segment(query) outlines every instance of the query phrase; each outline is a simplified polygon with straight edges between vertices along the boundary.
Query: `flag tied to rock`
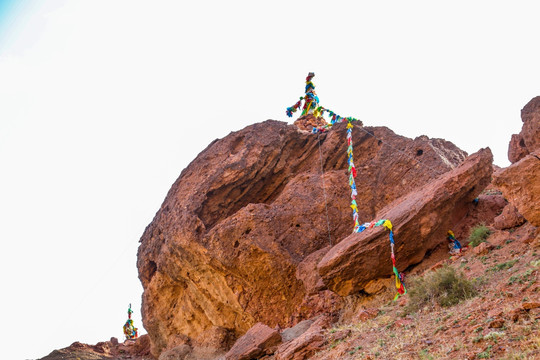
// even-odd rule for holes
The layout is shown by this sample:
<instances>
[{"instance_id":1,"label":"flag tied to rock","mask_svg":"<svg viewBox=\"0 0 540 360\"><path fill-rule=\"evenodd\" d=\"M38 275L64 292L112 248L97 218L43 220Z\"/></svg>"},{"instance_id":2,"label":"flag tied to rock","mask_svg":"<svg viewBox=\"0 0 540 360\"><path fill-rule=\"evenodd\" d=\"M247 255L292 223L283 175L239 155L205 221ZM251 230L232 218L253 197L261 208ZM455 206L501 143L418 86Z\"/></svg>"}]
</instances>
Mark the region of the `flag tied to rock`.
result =
<instances>
[{"instance_id":1,"label":"flag tied to rock","mask_svg":"<svg viewBox=\"0 0 540 360\"><path fill-rule=\"evenodd\" d=\"M391 252L391 258L393 266L393 272L395 276L395 285L398 292L394 298L395 301L399 296L408 293L403 283L403 274L399 273L396 267L396 261L394 251L395 244L392 224L390 220L384 219L360 225L358 211L358 205L355 198L358 194L355 179L357 175L357 171L354 162L352 133L354 121L360 121L352 117L343 117L330 110L319 105L319 99L315 92L315 87L312 81L315 74L311 71L306 78L305 95L298 100L293 106L287 108L286 112L287 116L292 117L292 114L302 107L302 116L312 114L318 118L328 114L330 118L330 123L323 126L313 128L311 132L315 134L327 131L336 123L347 121L347 153L347 157L349 180L349 184L351 191L351 206L354 225L353 232L359 233L367 229L371 229L375 226L382 226L389 231L389 235ZM304 101L303 108L301 102Z\"/></svg>"}]
</instances>

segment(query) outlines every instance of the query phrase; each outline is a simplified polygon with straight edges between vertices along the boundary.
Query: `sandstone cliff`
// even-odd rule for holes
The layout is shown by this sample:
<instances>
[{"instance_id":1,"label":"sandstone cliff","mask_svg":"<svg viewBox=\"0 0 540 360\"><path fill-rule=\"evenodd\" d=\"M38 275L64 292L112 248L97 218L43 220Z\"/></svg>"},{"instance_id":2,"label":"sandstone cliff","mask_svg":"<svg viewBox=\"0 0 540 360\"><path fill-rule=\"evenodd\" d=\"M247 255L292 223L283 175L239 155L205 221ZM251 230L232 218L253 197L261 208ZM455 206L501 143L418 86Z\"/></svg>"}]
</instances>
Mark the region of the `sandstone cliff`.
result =
<instances>
[{"instance_id":1,"label":"sandstone cliff","mask_svg":"<svg viewBox=\"0 0 540 360\"><path fill-rule=\"evenodd\" d=\"M138 256L138 267L143 288L143 321L152 341L152 351L156 355L168 348L184 344L202 347L229 348L234 340L258 321L271 326L289 327L304 318L340 305L341 298L327 289L316 273L316 264L330 247L348 236L352 229L347 171L345 129L343 124L336 125L333 130L318 136L281 122L270 120L244 128L210 144L182 173L171 189L159 211L142 236ZM467 155L448 141L423 137L412 140L397 135L387 128L355 128L353 132L355 162L358 172L356 182L359 192L358 198L360 221L370 221L391 202L427 184L441 174L456 168ZM480 191L485 179L480 175L476 189L473 179L462 197L455 204L458 208L476 192ZM401 236L404 242L419 241L418 233ZM440 224L430 236L440 235L443 240L445 228ZM419 254L408 263L422 261ZM388 276L386 271L374 276ZM433 218L447 215L434 213Z\"/></svg>"}]
</instances>

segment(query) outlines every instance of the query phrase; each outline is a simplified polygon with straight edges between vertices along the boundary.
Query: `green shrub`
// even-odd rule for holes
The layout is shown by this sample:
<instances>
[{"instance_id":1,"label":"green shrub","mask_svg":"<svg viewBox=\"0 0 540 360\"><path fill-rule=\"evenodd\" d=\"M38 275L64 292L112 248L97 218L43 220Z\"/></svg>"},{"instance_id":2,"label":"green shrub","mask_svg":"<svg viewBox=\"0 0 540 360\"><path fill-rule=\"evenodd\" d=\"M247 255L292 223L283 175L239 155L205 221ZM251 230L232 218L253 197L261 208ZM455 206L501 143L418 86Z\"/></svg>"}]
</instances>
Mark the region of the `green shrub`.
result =
<instances>
[{"instance_id":1,"label":"green shrub","mask_svg":"<svg viewBox=\"0 0 540 360\"><path fill-rule=\"evenodd\" d=\"M515 259L507 262L498 264L490 268L489 271L497 272L500 271L509 269L513 267L514 265L518 260L519 259Z\"/></svg>"},{"instance_id":2,"label":"green shrub","mask_svg":"<svg viewBox=\"0 0 540 360\"><path fill-rule=\"evenodd\" d=\"M484 225L478 225L473 228L472 228L468 239L469 243L468 243L471 247L475 247L481 243L486 241L486 240L489 236L491 232L490 232L489 228Z\"/></svg>"},{"instance_id":3,"label":"green shrub","mask_svg":"<svg viewBox=\"0 0 540 360\"><path fill-rule=\"evenodd\" d=\"M464 300L475 296L477 292L472 282L466 279L462 273L458 273L455 269L446 265L441 268L433 272L428 273L422 277L413 278L408 292L410 299L406 309L409 312L413 312L426 305L432 303L437 303L444 307L452 306Z\"/></svg>"}]
</instances>

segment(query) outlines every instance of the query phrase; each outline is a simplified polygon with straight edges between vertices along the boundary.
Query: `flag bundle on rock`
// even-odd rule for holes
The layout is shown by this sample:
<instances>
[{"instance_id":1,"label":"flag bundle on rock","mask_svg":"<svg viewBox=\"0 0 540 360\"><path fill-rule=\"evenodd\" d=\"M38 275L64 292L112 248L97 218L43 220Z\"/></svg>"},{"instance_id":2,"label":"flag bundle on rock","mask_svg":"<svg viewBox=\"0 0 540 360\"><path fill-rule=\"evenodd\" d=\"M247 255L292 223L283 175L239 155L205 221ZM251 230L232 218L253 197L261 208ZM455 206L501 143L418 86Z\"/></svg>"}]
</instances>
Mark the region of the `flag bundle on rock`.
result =
<instances>
[{"instance_id":1,"label":"flag bundle on rock","mask_svg":"<svg viewBox=\"0 0 540 360\"><path fill-rule=\"evenodd\" d=\"M131 308L131 304L129 304L128 313L128 319L124 325L123 327L123 331L126 338L126 340L132 339L136 339L138 336L138 330L135 326L134 328L133 320L131 319L131 315L133 312Z\"/></svg>"}]
</instances>

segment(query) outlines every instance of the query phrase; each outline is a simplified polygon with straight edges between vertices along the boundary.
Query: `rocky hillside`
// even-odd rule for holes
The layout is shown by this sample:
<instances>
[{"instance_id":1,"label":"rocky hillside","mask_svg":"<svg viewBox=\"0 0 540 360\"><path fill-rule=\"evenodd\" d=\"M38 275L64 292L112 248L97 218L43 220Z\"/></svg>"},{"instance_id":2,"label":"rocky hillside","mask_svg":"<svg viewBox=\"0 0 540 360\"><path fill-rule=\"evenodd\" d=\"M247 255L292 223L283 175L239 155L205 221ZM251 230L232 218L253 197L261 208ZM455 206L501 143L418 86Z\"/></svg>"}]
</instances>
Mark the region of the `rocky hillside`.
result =
<instances>
[{"instance_id":1,"label":"rocky hillside","mask_svg":"<svg viewBox=\"0 0 540 360\"><path fill-rule=\"evenodd\" d=\"M397 135L387 128L354 126L353 133L359 222L390 218L394 226L396 263L410 292L395 302L388 232L382 226L351 235L353 225L347 172L345 124L335 125L331 131L317 135L272 119L230 134L210 144L181 174L141 239L138 257L139 276L143 285L143 322L149 336L145 354L128 354L136 359L153 357L161 360L186 359L356 359L521 358L536 358L538 351L538 287L539 165L540 97L532 100L522 111L523 131L512 137L509 152L511 167L493 170L491 152L487 148L469 156L450 142L423 136L413 140ZM415 286L438 269L455 269L474 285L468 300L446 307L432 301L415 308ZM449 259L446 232L452 228L464 246L471 230L482 223L491 233L479 245ZM123 358L111 351L87 359Z\"/></svg>"},{"instance_id":2,"label":"rocky hillside","mask_svg":"<svg viewBox=\"0 0 540 360\"><path fill-rule=\"evenodd\" d=\"M345 305L344 297L329 282L337 280L323 270L320 277L316 265L329 250L348 237L352 229L346 157L345 123L338 125L331 131L318 136L278 121L267 121L246 128L214 142L187 167L173 186L158 213L141 238L138 260L141 281L145 289L143 297L143 321L152 341L154 355L158 356L164 350L187 344L194 348L214 348L217 353L230 347L236 339L258 322L274 327L286 328L320 313L339 310ZM417 189L423 189L441 174L457 170L456 174L430 189L439 204L416 204L423 195L402 204L403 211L418 205L418 216L425 217L431 211L433 220L426 218L409 228L401 235L401 222L414 223L402 213L397 223L398 251L412 256L403 260L403 269L418 262L436 245L435 237L443 235L453 219L460 217L470 203L491 180L491 153L486 149L470 159L465 167L459 167L466 157L465 153L446 141L421 137L413 140L398 136L387 128L356 128L353 132L360 218L368 222L387 213L386 206ZM369 291L368 282L391 276L389 243L380 231L374 231L368 240L377 245L377 253L367 251L367 255L378 259L372 273L349 289L350 292ZM418 233L426 237L423 242L411 241ZM343 272L357 279L352 268Z\"/></svg>"}]
</instances>

